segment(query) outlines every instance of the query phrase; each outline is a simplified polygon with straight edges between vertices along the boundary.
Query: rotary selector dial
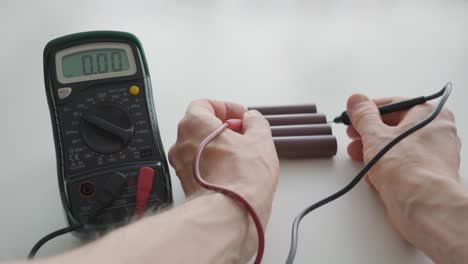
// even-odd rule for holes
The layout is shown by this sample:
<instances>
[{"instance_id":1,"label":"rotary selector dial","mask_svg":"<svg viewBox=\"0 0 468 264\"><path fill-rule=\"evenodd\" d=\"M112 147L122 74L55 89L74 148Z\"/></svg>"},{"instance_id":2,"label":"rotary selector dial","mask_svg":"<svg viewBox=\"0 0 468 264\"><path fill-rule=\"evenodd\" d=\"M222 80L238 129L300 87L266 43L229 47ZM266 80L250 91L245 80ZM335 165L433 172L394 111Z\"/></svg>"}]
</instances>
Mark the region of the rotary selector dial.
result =
<instances>
[{"instance_id":1,"label":"rotary selector dial","mask_svg":"<svg viewBox=\"0 0 468 264\"><path fill-rule=\"evenodd\" d=\"M89 148L99 153L109 154L121 151L130 143L133 137L135 128L131 115L122 107L113 103L101 103L93 106L83 113L80 123L80 133L83 140Z\"/></svg>"}]
</instances>

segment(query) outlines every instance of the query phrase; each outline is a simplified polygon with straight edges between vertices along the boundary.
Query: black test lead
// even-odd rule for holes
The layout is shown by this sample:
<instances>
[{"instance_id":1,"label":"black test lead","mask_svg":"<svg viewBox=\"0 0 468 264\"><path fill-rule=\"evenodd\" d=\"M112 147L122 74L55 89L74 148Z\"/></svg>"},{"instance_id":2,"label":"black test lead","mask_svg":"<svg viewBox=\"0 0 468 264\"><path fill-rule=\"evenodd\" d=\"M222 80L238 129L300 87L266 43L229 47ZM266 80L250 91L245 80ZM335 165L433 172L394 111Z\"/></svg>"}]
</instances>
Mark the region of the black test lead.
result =
<instances>
[{"instance_id":1,"label":"black test lead","mask_svg":"<svg viewBox=\"0 0 468 264\"><path fill-rule=\"evenodd\" d=\"M444 93L445 87L442 90L432 95L426 96L422 96L396 102L383 105L378 108L381 115L392 113L409 109L414 106L425 103L430 100L434 99L441 96ZM328 123L338 123L336 124L342 123L346 125L351 125L350 119L346 111L343 111L340 116L338 116Z\"/></svg>"},{"instance_id":2,"label":"black test lead","mask_svg":"<svg viewBox=\"0 0 468 264\"><path fill-rule=\"evenodd\" d=\"M295 218L292 225L290 249L285 264L292 264L295 258L298 246L299 225L301 221L307 214L337 199L349 192L356 186L367 173L388 151L405 138L428 124L434 120L442 110L447 100L451 93L452 87L451 82L448 82L441 91L426 97L420 97L395 103L393 103L379 107L380 112L384 114L399 111L395 109L403 110L408 109L413 105L417 105L436 98L441 97L431 114L421 121L403 132L397 136L388 143L366 164L362 168L354 178L345 186L336 192L325 198L303 209ZM340 119L343 117L347 118L349 125L349 118L346 112L344 112L339 118L337 123L342 122L346 124L346 119Z\"/></svg>"}]
</instances>

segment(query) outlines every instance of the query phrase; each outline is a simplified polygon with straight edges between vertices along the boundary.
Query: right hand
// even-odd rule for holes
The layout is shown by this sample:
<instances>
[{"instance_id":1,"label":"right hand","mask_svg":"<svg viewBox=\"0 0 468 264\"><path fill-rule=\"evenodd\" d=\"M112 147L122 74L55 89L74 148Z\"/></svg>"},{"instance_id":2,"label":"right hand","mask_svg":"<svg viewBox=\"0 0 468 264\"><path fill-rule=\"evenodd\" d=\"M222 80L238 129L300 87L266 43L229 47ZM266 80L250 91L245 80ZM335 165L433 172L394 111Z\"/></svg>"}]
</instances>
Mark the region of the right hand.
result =
<instances>
[{"instance_id":1,"label":"right hand","mask_svg":"<svg viewBox=\"0 0 468 264\"><path fill-rule=\"evenodd\" d=\"M428 237L421 233L416 226L419 220L413 218L420 212L420 208L432 203L435 195L444 195L454 191L454 186L458 186L460 159L461 140L458 136L453 113L444 108L436 118L429 124L406 138L395 146L382 157L368 173L367 180L379 194L386 208L392 224L407 241L420 248L426 248ZM381 99L373 101L363 95L353 95L348 100L347 110L353 125L348 127L347 133L352 140L348 147L348 153L353 160L368 162L390 141L407 129L429 116L435 106L427 103L413 107L409 110L380 116L377 106L401 100L401 98L395 98ZM435 216L425 214L421 219L425 217L430 218Z\"/></svg>"}]
</instances>

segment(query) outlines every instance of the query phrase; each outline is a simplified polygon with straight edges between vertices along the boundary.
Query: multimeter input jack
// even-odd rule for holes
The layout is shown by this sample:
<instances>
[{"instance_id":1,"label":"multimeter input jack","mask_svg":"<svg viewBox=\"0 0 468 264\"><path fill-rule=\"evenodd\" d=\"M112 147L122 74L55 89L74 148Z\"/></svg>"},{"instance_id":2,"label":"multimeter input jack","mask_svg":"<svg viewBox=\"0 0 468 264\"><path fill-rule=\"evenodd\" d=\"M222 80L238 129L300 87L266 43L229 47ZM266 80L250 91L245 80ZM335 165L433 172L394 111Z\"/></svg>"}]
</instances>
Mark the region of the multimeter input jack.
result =
<instances>
[{"instance_id":1,"label":"multimeter input jack","mask_svg":"<svg viewBox=\"0 0 468 264\"><path fill-rule=\"evenodd\" d=\"M85 182L80 185L80 194L85 197L90 197L94 194L95 190L95 189L94 185L90 182Z\"/></svg>"}]
</instances>

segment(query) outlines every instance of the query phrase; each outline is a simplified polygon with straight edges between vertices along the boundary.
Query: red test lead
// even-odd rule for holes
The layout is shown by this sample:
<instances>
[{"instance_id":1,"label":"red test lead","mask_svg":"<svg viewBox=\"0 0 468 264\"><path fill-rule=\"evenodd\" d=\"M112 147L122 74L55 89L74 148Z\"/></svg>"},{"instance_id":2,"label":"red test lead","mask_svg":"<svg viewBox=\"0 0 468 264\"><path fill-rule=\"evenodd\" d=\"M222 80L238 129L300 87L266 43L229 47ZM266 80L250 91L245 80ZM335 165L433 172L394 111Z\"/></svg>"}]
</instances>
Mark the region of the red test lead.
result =
<instances>
[{"instance_id":1,"label":"red test lead","mask_svg":"<svg viewBox=\"0 0 468 264\"><path fill-rule=\"evenodd\" d=\"M234 191L230 190L218 185L212 184L204 180L200 175L199 165L201 156L204 150L209 143L221 133L224 129L228 128L234 131L238 132L242 132L242 121L238 119L231 119L226 121L216 129L202 141L197 151L193 164L193 172L195 180L200 186L206 189L221 193L227 196L237 202L240 203L252 218L256 228L258 239L258 246L257 255L254 262L256 264L260 264L263 256L265 244L264 231L261 221L255 210L244 197Z\"/></svg>"},{"instance_id":2,"label":"red test lead","mask_svg":"<svg viewBox=\"0 0 468 264\"><path fill-rule=\"evenodd\" d=\"M239 133L242 132L242 120L238 119L230 119L225 121L225 124L226 122L228 126L227 127L232 130Z\"/></svg>"},{"instance_id":3,"label":"red test lead","mask_svg":"<svg viewBox=\"0 0 468 264\"><path fill-rule=\"evenodd\" d=\"M147 204L152 188L154 176L154 169L150 167L140 167L138 175L136 196L135 215L138 220L143 216L147 207Z\"/></svg>"}]
</instances>

